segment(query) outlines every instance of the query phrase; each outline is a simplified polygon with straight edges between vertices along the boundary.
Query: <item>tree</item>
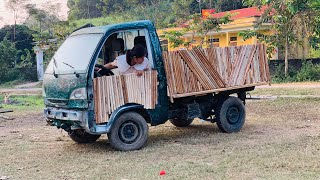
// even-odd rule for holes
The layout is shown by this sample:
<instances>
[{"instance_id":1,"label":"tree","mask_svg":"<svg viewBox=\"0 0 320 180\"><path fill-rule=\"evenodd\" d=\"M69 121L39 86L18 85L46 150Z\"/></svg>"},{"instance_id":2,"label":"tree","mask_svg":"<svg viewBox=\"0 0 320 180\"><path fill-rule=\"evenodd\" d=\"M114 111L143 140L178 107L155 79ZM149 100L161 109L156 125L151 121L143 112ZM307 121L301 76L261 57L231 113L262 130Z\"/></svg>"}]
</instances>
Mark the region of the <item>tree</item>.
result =
<instances>
[{"instance_id":1,"label":"tree","mask_svg":"<svg viewBox=\"0 0 320 180\"><path fill-rule=\"evenodd\" d=\"M129 16L127 19L134 17L133 21L134 20L141 20L148 19L152 21L154 21L153 22L157 28L161 28L166 27L170 24L174 22L173 12L171 8L167 8L170 7L170 0L164 0L160 1L156 0L150 0L148 5L138 5L133 9L129 12L127 12L127 16Z\"/></svg>"},{"instance_id":2,"label":"tree","mask_svg":"<svg viewBox=\"0 0 320 180\"><path fill-rule=\"evenodd\" d=\"M16 61L17 57L18 51L15 47L14 43L10 42L7 37L3 39L5 40L0 41L0 77L0 82L6 81L8 77L8 73L10 69L11 68L15 65L14 62Z\"/></svg>"},{"instance_id":3,"label":"tree","mask_svg":"<svg viewBox=\"0 0 320 180\"><path fill-rule=\"evenodd\" d=\"M45 6L41 8L37 8L35 4L27 4L25 7L29 16L28 17L25 22L26 25L32 29L40 32L45 31L52 31L52 27L57 23L60 22L59 16L54 12L59 12L60 8L59 4L51 4L49 1Z\"/></svg>"},{"instance_id":4,"label":"tree","mask_svg":"<svg viewBox=\"0 0 320 180\"><path fill-rule=\"evenodd\" d=\"M19 51L18 56L19 57L22 55L24 55L26 56L24 49L29 49L27 50L32 51L33 45L32 46L33 41L33 37L32 34L36 32L32 30L27 27L28 26L22 25L17 25L16 28L16 39L14 43L16 49ZM0 41L4 40L7 37L13 37L13 33L12 28L13 30L13 25L7 25L0 29ZM19 58L17 58L17 63L19 63Z\"/></svg>"},{"instance_id":5,"label":"tree","mask_svg":"<svg viewBox=\"0 0 320 180\"><path fill-rule=\"evenodd\" d=\"M167 39L172 47L176 48L182 45L187 48L194 48L193 42L196 36L200 37L200 42L198 46L201 47L205 44L207 44L206 39L207 34L211 31L216 31L217 33L220 29L220 25L230 23L231 14L227 14L224 16L220 18L215 18L210 16L207 18L202 18L202 14L194 14L189 17L190 21L188 23L186 27L179 31L173 30L165 32L164 33L163 37ZM188 40L183 40L183 36L187 35L185 34L191 34L191 38Z\"/></svg>"},{"instance_id":6,"label":"tree","mask_svg":"<svg viewBox=\"0 0 320 180\"><path fill-rule=\"evenodd\" d=\"M301 40L298 38L301 37L301 32L303 36L318 34L319 28L318 30L319 24L313 23L316 22L320 15L319 6L316 6L319 4L318 0L267 0L245 0L245 5L262 7L260 6L266 5L267 8L256 25L258 29L264 21L265 22L271 21L272 23L270 29L275 33L270 35L264 35L258 36L259 40L266 42L269 46L274 47L284 47L285 51L285 77L288 73L288 51L289 45L296 43L301 44ZM254 32L244 32L250 35L244 35L248 37L254 36L260 33L256 31Z\"/></svg>"},{"instance_id":7,"label":"tree","mask_svg":"<svg viewBox=\"0 0 320 180\"><path fill-rule=\"evenodd\" d=\"M33 55L32 57L32 53L27 49L24 49L24 53L25 54L21 55L20 59L21 57L21 61L18 65L18 67L28 68L30 67L34 67L36 64L36 60L35 62Z\"/></svg>"},{"instance_id":8,"label":"tree","mask_svg":"<svg viewBox=\"0 0 320 180\"><path fill-rule=\"evenodd\" d=\"M245 7L247 7L243 5L242 0L232 0L234 1L226 0L217 0L215 6L216 11L219 12L229 11L231 10L240 9Z\"/></svg>"},{"instance_id":9,"label":"tree","mask_svg":"<svg viewBox=\"0 0 320 180\"><path fill-rule=\"evenodd\" d=\"M231 14L227 14L224 16L220 18L215 18L210 16L204 19L201 14L195 14L191 16L191 20L188 25L187 30L187 31L192 32L192 37L191 42L192 42L196 34L197 35L201 37L201 40L199 45L201 48L203 44L206 43L206 37L209 32L209 31L213 31L217 32L221 29L220 26L222 24L226 24L231 22L230 18L231 16Z\"/></svg>"},{"instance_id":10,"label":"tree","mask_svg":"<svg viewBox=\"0 0 320 180\"><path fill-rule=\"evenodd\" d=\"M68 8L70 9L69 12L68 19L88 19L92 18L101 17L102 15L102 9L104 8L105 4L102 0L68 0L67 3Z\"/></svg>"},{"instance_id":11,"label":"tree","mask_svg":"<svg viewBox=\"0 0 320 180\"><path fill-rule=\"evenodd\" d=\"M173 12L175 19L176 17L175 21L185 21L191 14L189 10L189 8L192 2L192 0L176 0L172 2L171 5Z\"/></svg>"},{"instance_id":12,"label":"tree","mask_svg":"<svg viewBox=\"0 0 320 180\"><path fill-rule=\"evenodd\" d=\"M17 20L21 17L18 16L18 12L22 10L23 12L24 8L25 4L26 4L27 0L6 0L6 7L12 11L13 13L14 22L13 41L15 41L16 29Z\"/></svg>"}]
</instances>

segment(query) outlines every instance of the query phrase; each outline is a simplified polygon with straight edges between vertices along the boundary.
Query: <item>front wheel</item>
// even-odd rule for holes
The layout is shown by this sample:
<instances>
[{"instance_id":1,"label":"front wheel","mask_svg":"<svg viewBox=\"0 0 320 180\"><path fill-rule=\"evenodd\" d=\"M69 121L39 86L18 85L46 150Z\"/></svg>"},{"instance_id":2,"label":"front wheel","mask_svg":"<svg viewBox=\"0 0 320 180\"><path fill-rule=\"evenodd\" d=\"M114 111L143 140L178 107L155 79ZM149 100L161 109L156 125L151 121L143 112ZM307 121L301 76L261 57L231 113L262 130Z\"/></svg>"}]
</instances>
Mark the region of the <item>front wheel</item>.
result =
<instances>
[{"instance_id":1,"label":"front wheel","mask_svg":"<svg viewBox=\"0 0 320 180\"><path fill-rule=\"evenodd\" d=\"M101 135L93 135L88 133L83 129L78 129L76 130L72 130L68 132L69 137L74 141L78 143L92 143L96 141L100 136Z\"/></svg>"},{"instance_id":2,"label":"front wheel","mask_svg":"<svg viewBox=\"0 0 320 180\"><path fill-rule=\"evenodd\" d=\"M215 115L216 117L216 121L219 128L222 132L231 133L235 132L239 132L243 126L245 121L245 107L243 103L239 98L233 97L228 97L228 98L221 102L216 109Z\"/></svg>"},{"instance_id":3,"label":"front wheel","mask_svg":"<svg viewBox=\"0 0 320 180\"><path fill-rule=\"evenodd\" d=\"M109 133L108 134L108 138L110 143L112 147L118 150L125 151L135 150L139 149L143 147L147 141L148 135L148 127L147 123L143 117L138 113L134 112L126 112L122 114L116 120Z\"/></svg>"}]
</instances>

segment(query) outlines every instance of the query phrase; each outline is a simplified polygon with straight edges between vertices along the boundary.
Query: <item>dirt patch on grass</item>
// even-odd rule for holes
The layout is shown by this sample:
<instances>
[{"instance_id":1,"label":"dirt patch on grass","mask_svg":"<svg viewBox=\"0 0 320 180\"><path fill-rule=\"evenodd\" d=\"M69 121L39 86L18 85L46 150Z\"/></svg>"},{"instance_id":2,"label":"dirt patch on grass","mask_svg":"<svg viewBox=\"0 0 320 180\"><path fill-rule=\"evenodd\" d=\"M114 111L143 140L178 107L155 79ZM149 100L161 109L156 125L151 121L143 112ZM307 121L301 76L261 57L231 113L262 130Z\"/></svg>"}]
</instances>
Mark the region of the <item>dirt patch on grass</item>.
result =
<instances>
[{"instance_id":1,"label":"dirt patch on grass","mask_svg":"<svg viewBox=\"0 0 320 180\"><path fill-rule=\"evenodd\" d=\"M11 121L0 119L0 176L8 176L12 179L320 179L320 164L318 160L320 153L320 117L319 113L320 101L316 99L279 99L271 101L248 101L246 123L241 132L233 134L220 133L216 125L211 123L194 121L191 126L184 128L176 128L168 122L166 124L150 128L148 145L139 151L127 152L121 152L112 150L105 135L95 143L91 144L77 144L70 139L66 133L53 127L47 126L41 112L28 113L24 112L11 114L17 119ZM166 170L166 176L159 176L160 170Z\"/></svg>"}]
</instances>

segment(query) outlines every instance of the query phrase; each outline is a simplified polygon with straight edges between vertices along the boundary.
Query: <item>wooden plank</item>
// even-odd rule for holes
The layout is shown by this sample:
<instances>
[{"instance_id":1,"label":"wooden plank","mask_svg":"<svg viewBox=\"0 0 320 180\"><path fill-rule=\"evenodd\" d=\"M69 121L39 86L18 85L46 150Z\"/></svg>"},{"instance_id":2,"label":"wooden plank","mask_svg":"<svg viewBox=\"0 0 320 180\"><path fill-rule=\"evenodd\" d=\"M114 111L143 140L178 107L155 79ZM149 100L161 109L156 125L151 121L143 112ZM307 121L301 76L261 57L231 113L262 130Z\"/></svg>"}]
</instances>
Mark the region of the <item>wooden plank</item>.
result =
<instances>
[{"instance_id":1,"label":"wooden plank","mask_svg":"<svg viewBox=\"0 0 320 180\"><path fill-rule=\"evenodd\" d=\"M101 114L102 120L101 118L100 123L106 122L106 113L107 115L106 111L105 102L106 104L105 99L105 76L103 77L101 77L101 95L100 99L101 103Z\"/></svg>"},{"instance_id":2,"label":"wooden plank","mask_svg":"<svg viewBox=\"0 0 320 180\"><path fill-rule=\"evenodd\" d=\"M123 102L124 104L128 102L128 90L126 80L124 76L122 75L120 75L121 80L122 84L120 85L122 85L123 95Z\"/></svg>"},{"instance_id":3,"label":"wooden plank","mask_svg":"<svg viewBox=\"0 0 320 180\"><path fill-rule=\"evenodd\" d=\"M101 98L102 94L101 91L102 93L101 81L101 77L98 78L98 83L96 84L100 85L98 87L98 122L96 122L100 124L102 120L102 112L101 103L102 105Z\"/></svg>"},{"instance_id":4,"label":"wooden plank","mask_svg":"<svg viewBox=\"0 0 320 180\"><path fill-rule=\"evenodd\" d=\"M104 98L105 96L105 117L106 117L105 121L106 123L109 119L109 114L111 114L111 111L109 105L110 107L109 103L110 105L110 100L108 96L109 96L109 90L108 79L107 81L108 76L104 76L104 89L103 93L105 94Z\"/></svg>"},{"instance_id":5,"label":"wooden plank","mask_svg":"<svg viewBox=\"0 0 320 180\"><path fill-rule=\"evenodd\" d=\"M94 87L93 91L94 91L93 97L94 95L94 107L95 111L94 111L96 123L98 119L97 120L98 114L98 109L97 111L98 105L97 107L98 102L96 101L98 101L97 92L97 86L98 86L97 82L97 78L94 78L93 82L94 86L93 89Z\"/></svg>"},{"instance_id":6,"label":"wooden plank","mask_svg":"<svg viewBox=\"0 0 320 180\"><path fill-rule=\"evenodd\" d=\"M201 51L197 51L200 49L193 49L195 50L190 50L190 53L188 54L192 55L191 58L192 59L195 61L197 61L197 63L202 71L204 72L204 76L206 77L202 77L206 79L210 89L218 88L219 87L215 82L214 78L210 73L210 67L204 62L206 62L202 55L201 56Z\"/></svg>"},{"instance_id":7,"label":"wooden plank","mask_svg":"<svg viewBox=\"0 0 320 180\"><path fill-rule=\"evenodd\" d=\"M205 89L211 89L215 88L212 84L205 71L202 64L201 63L198 59L196 60L192 57L190 56L194 56L191 53L186 50L180 50L179 53L183 58L184 60L190 68L194 73L195 74L197 79Z\"/></svg>"},{"instance_id":8,"label":"wooden plank","mask_svg":"<svg viewBox=\"0 0 320 180\"><path fill-rule=\"evenodd\" d=\"M152 84L153 88L153 93L154 91L152 98L151 110L152 109L154 109L156 105L157 101L158 94L157 89L158 91L157 84L158 84L157 77L157 71L152 71L151 74L152 72L153 80L152 82L153 86Z\"/></svg>"},{"instance_id":9,"label":"wooden plank","mask_svg":"<svg viewBox=\"0 0 320 180\"><path fill-rule=\"evenodd\" d=\"M99 100L100 102L99 91L100 91L99 88L100 88L99 85L99 78L96 78L96 104L95 108L96 114L96 123L99 123L100 121L100 113L99 102L100 104Z\"/></svg>"},{"instance_id":10,"label":"wooden plank","mask_svg":"<svg viewBox=\"0 0 320 180\"><path fill-rule=\"evenodd\" d=\"M264 65L265 63L266 74L269 84L271 83L271 78L269 68L268 60L267 60L266 45L264 44L262 44L263 52L264 56L263 54Z\"/></svg>"},{"instance_id":11,"label":"wooden plank","mask_svg":"<svg viewBox=\"0 0 320 180\"><path fill-rule=\"evenodd\" d=\"M110 84L110 89L111 91L110 96L111 100L110 98L111 102L111 109L112 113L116 108L115 99L115 90L114 85L113 78L111 75L109 80Z\"/></svg>"},{"instance_id":12,"label":"wooden plank","mask_svg":"<svg viewBox=\"0 0 320 180\"><path fill-rule=\"evenodd\" d=\"M182 74L181 65L180 63L181 59L179 55L177 54L179 53L174 52L173 54L172 52L172 56L174 71L175 79L177 87L176 86L177 90L177 93L184 93L183 84L184 83L182 79Z\"/></svg>"},{"instance_id":13,"label":"wooden plank","mask_svg":"<svg viewBox=\"0 0 320 180\"><path fill-rule=\"evenodd\" d=\"M225 84L217 71L212 67L208 58L209 57L206 57L202 49L198 48L193 50L197 56L201 59L201 61L203 64L205 69L209 71L206 72L212 76L210 78L214 86L218 88L219 87L225 87Z\"/></svg>"},{"instance_id":14,"label":"wooden plank","mask_svg":"<svg viewBox=\"0 0 320 180\"><path fill-rule=\"evenodd\" d=\"M253 45L251 50L250 51L249 59L248 60L246 64L243 65L246 66L246 67L243 79L241 79L241 84L239 85L243 85L245 83L245 79L244 79L246 76L251 66L254 59L254 56L257 50L258 45L257 47L257 45Z\"/></svg>"},{"instance_id":15,"label":"wooden plank","mask_svg":"<svg viewBox=\"0 0 320 180\"><path fill-rule=\"evenodd\" d=\"M153 71L149 71L148 74L149 80L148 85L149 83L150 90L148 96L149 96L148 103L148 108L150 108L150 110L153 106L154 90L153 84L154 80L153 75Z\"/></svg>"},{"instance_id":16,"label":"wooden plank","mask_svg":"<svg viewBox=\"0 0 320 180\"><path fill-rule=\"evenodd\" d=\"M199 57L201 57L200 60L201 58L203 65L204 63L205 68L209 70L208 73L212 76L214 81L213 82L216 87L225 87L225 83L224 82L219 74L211 64L210 61L207 56L206 57L202 49L199 48L194 50Z\"/></svg>"},{"instance_id":17,"label":"wooden plank","mask_svg":"<svg viewBox=\"0 0 320 180\"><path fill-rule=\"evenodd\" d=\"M151 109L152 103L152 89L153 91L152 86L152 77L151 75L152 71L148 71L146 74L147 80L148 91L146 92L148 93L147 96L147 109Z\"/></svg>"},{"instance_id":18,"label":"wooden plank","mask_svg":"<svg viewBox=\"0 0 320 180\"><path fill-rule=\"evenodd\" d=\"M107 76L109 77L105 77L107 78L108 90L108 97L107 95L108 99L108 105L109 113L110 115L113 111L112 106L112 97L113 95L111 89L112 84L112 80L110 76Z\"/></svg>"},{"instance_id":19,"label":"wooden plank","mask_svg":"<svg viewBox=\"0 0 320 180\"><path fill-rule=\"evenodd\" d=\"M118 76L118 77L120 84L119 84L121 96L121 106L125 104L125 92L124 94L125 88L122 87L125 86L121 75Z\"/></svg>"},{"instance_id":20,"label":"wooden plank","mask_svg":"<svg viewBox=\"0 0 320 180\"><path fill-rule=\"evenodd\" d=\"M172 89L174 94L178 93L177 92L176 78L174 72L173 62L172 57L172 52L169 52L168 56L168 60L170 61L168 61L170 66L170 70L172 77L171 76L173 84L173 89Z\"/></svg>"},{"instance_id":21,"label":"wooden plank","mask_svg":"<svg viewBox=\"0 0 320 180\"><path fill-rule=\"evenodd\" d=\"M173 103L174 103L174 101L172 95L174 94L173 89L174 88L173 81L173 74L172 76L170 65L168 61L168 52L163 52L163 57L165 68L167 83L168 89L167 87L168 91L168 94L170 98L170 102Z\"/></svg>"},{"instance_id":22,"label":"wooden plank","mask_svg":"<svg viewBox=\"0 0 320 180\"><path fill-rule=\"evenodd\" d=\"M1 110L0 113L6 113L13 112L13 110Z\"/></svg>"},{"instance_id":23,"label":"wooden plank","mask_svg":"<svg viewBox=\"0 0 320 180\"><path fill-rule=\"evenodd\" d=\"M249 84L240 86L236 86L224 88L216 89L201 91L190 93L181 94L177 94L172 97L176 98L179 98L191 96L202 95L206 94L219 92L231 90L245 88L250 87L263 85L267 85L269 83L267 82L261 82L263 83Z\"/></svg>"}]
</instances>

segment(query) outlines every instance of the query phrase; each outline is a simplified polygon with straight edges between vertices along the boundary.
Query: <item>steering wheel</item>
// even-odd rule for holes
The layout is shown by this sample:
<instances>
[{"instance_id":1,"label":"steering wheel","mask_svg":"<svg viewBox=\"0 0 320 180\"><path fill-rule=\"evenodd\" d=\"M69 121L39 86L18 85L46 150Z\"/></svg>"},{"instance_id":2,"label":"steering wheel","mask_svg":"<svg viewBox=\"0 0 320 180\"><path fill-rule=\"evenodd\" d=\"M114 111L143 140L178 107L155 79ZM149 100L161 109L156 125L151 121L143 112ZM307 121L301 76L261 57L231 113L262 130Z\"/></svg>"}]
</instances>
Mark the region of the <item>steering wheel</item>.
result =
<instances>
[{"instance_id":1,"label":"steering wheel","mask_svg":"<svg viewBox=\"0 0 320 180\"><path fill-rule=\"evenodd\" d=\"M107 76L111 76L115 74L109 69L102 65L98 64L96 64L95 67L97 67L101 69L100 71L96 71L95 69L94 73L95 77Z\"/></svg>"}]
</instances>

